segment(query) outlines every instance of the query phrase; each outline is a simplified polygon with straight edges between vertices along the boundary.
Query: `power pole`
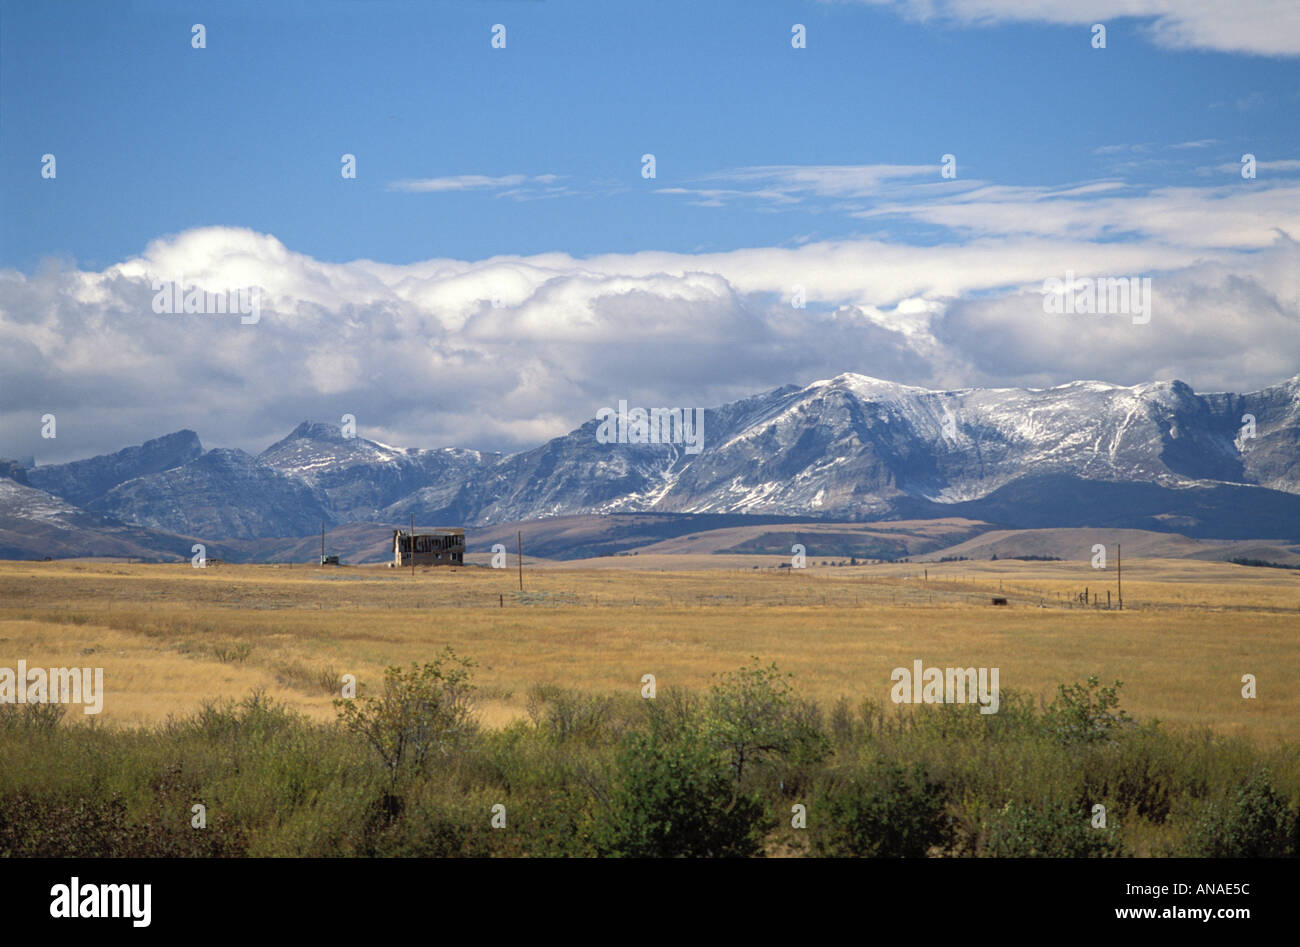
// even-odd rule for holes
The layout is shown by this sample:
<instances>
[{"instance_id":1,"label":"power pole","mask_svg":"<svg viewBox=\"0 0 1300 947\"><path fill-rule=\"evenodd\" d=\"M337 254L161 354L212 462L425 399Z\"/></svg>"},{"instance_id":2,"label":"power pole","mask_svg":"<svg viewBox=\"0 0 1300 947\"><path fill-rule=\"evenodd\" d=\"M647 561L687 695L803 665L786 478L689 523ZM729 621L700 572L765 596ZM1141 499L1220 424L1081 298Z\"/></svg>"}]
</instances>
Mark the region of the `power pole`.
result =
<instances>
[{"instance_id":1,"label":"power pole","mask_svg":"<svg viewBox=\"0 0 1300 947\"><path fill-rule=\"evenodd\" d=\"M325 560L325 521L321 520L321 552L320 565L323 567Z\"/></svg>"},{"instance_id":2,"label":"power pole","mask_svg":"<svg viewBox=\"0 0 1300 947\"><path fill-rule=\"evenodd\" d=\"M413 511L410 518L410 524L409 545L411 560L411 572L413 579L415 575L415 559L414 536L414 532Z\"/></svg>"},{"instance_id":3,"label":"power pole","mask_svg":"<svg viewBox=\"0 0 1300 947\"><path fill-rule=\"evenodd\" d=\"M1118 607L1120 611L1123 607L1122 590L1122 545L1117 544L1117 569Z\"/></svg>"},{"instance_id":4,"label":"power pole","mask_svg":"<svg viewBox=\"0 0 1300 947\"><path fill-rule=\"evenodd\" d=\"M522 571L522 546L521 531L517 531L517 552L519 576L519 587L521 591L523 590Z\"/></svg>"}]
</instances>

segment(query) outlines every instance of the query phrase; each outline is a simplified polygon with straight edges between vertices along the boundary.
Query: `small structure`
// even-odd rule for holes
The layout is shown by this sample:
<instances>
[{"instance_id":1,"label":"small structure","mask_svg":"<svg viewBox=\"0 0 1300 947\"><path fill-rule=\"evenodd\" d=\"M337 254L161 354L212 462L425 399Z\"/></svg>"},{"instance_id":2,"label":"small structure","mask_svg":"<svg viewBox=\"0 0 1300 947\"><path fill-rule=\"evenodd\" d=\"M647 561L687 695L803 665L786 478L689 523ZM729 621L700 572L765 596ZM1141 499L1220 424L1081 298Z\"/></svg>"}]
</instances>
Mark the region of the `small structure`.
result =
<instances>
[{"instance_id":1,"label":"small structure","mask_svg":"<svg viewBox=\"0 0 1300 947\"><path fill-rule=\"evenodd\" d=\"M399 567L412 565L412 554L414 558L414 565L463 565L463 557L465 550L465 534L462 528L433 529L422 533L413 533L402 530L393 530L393 565Z\"/></svg>"},{"instance_id":2,"label":"small structure","mask_svg":"<svg viewBox=\"0 0 1300 947\"><path fill-rule=\"evenodd\" d=\"M1008 605L1008 600L1004 597L992 597L992 604L996 606L1000 605L1004 606Z\"/></svg>"},{"instance_id":3,"label":"small structure","mask_svg":"<svg viewBox=\"0 0 1300 947\"><path fill-rule=\"evenodd\" d=\"M338 555L322 555L320 561L320 566L339 566L340 564Z\"/></svg>"}]
</instances>

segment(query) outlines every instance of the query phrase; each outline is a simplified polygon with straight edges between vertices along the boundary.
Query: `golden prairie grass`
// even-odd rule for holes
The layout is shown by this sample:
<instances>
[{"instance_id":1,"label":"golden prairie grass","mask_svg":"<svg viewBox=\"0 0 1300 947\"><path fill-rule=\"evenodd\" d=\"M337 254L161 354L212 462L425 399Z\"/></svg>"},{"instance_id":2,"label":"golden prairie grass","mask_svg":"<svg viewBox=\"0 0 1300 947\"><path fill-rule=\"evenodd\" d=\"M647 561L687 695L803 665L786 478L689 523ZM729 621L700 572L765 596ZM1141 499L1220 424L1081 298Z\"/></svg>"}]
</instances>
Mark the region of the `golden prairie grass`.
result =
<instances>
[{"instance_id":1,"label":"golden prairie grass","mask_svg":"<svg viewBox=\"0 0 1300 947\"><path fill-rule=\"evenodd\" d=\"M1141 560L1124 564L1124 611L1067 606L1079 592L1116 594L1114 570L1094 571L1085 563L999 561L776 569L776 557L646 557L584 563L529 563L521 594L516 571L473 568L409 571L367 567L320 569L311 567L147 565L96 562L0 563L0 666L104 666L106 693L102 723L113 727L143 724L195 710L204 699L242 696L257 687L319 720L334 716L326 683L347 672L373 688L387 665L426 661L446 645L477 661L483 723L493 727L523 714L528 688L541 682L598 692L638 693L644 674L654 674L658 686L702 687L755 656L793 673L800 692L828 705L840 697L888 702L891 669L920 659L928 666L998 666L1001 686L1049 699L1056 686L1095 675L1124 681L1123 706L1136 715L1273 743L1300 730L1300 575L1287 571L1184 560ZM1256 674L1260 696L1243 700L1241 677ZM988 604L995 594L1009 599L1007 608Z\"/></svg>"}]
</instances>

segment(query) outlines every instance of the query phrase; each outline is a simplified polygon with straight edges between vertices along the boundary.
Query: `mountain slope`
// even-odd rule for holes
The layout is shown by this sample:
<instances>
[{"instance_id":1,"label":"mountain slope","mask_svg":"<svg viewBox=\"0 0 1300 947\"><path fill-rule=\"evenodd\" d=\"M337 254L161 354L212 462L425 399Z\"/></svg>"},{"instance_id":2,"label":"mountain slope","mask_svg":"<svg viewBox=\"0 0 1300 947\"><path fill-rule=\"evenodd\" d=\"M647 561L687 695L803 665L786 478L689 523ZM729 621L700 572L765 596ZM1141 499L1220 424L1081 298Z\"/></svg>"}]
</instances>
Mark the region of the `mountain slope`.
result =
<instances>
[{"instance_id":1,"label":"mountain slope","mask_svg":"<svg viewBox=\"0 0 1300 947\"><path fill-rule=\"evenodd\" d=\"M307 485L268 466L241 450L215 449L184 465L164 472L136 478L119 485L89 505L92 510L147 527L195 536L207 541L282 536L303 536L319 531L322 522L333 520L319 494Z\"/></svg>"},{"instance_id":2,"label":"mountain slope","mask_svg":"<svg viewBox=\"0 0 1300 947\"><path fill-rule=\"evenodd\" d=\"M82 510L54 495L22 484L11 478L0 478L0 559L34 559L88 556L102 556L168 560L189 556L193 539L127 524Z\"/></svg>"},{"instance_id":3,"label":"mountain slope","mask_svg":"<svg viewBox=\"0 0 1300 947\"><path fill-rule=\"evenodd\" d=\"M1012 499L1051 511L1059 503L1070 507L1074 481L1149 484L1157 492L1142 494L1140 517L1209 515L1205 528L1213 531L1231 519L1229 499L1259 506L1300 533L1300 506L1286 496L1300 491L1300 378L1245 396L1199 396L1180 381L1126 387L1081 381L1045 390L988 389L936 392L854 375L843 375L802 388L785 387L705 413L704 451L692 457L679 446L597 444L594 421L537 449L509 457L485 472L484 481L441 487L436 505L417 495L391 507L388 516L410 509L477 524L596 512L760 513L849 519L957 515L989 520L991 510L1017 518ZM990 509L957 509L956 505L984 500L1028 476L1039 477L1037 492L1018 491L990 501ZM1195 491L1222 484L1268 486L1283 493L1220 491L1212 500ZM1241 416L1248 408L1256 417L1256 438L1241 441ZM1132 495L1113 491L1106 496L1121 502L1105 514L1123 519Z\"/></svg>"},{"instance_id":4,"label":"mountain slope","mask_svg":"<svg viewBox=\"0 0 1300 947\"><path fill-rule=\"evenodd\" d=\"M499 460L501 455L454 448L428 450L397 448L355 436L345 437L338 426L304 421L290 434L258 455L258 462L300 482L318 492L334 518L343 523L384 519L379 511L432 484L465 482L483 468Z\"/></svg>"},{"instance_id":5,"label":"mountain slope","mask_svg":"<svg viewBox=\"0 0 1300 947\"><path fill-rule=\"evenodd\" d=\"M61 497L78 506L85 506L118 485L134 478L175 468L201 456L203 449L196 432L189 430L182 430L109 454L63 464L35 467L27 471L28 482L35 487Z\"/></svg>"},{"instance_id":6,"label":"mountain slope","mask_svg":"<svg viewBox=\"0 0 1300 947\"><path fill-rule=\"evenodd\" d=\"M552 517L615 513L759 515L844 521L961 517L1017 528L1100 526L1175 531L1202 538L1300 537L1300 376L1248 394L1199 394L1178 380L1125 387L1086 380L1046 389L974 389L935 391L844 373L803 387L785 386L704 412L703 450L689 455L681 444L601 444L595 420L531 450L507 456L450 448L431 450L399 448L343 434L337 426L304 422L255 458L236 450L200 452L197 437L186 431L102 458L28 472L33 484L70 499L94 494L87 507L147 527L221 540L311 536L321 524L420 522L475 527Z\"/></svg>"}]
</instances>

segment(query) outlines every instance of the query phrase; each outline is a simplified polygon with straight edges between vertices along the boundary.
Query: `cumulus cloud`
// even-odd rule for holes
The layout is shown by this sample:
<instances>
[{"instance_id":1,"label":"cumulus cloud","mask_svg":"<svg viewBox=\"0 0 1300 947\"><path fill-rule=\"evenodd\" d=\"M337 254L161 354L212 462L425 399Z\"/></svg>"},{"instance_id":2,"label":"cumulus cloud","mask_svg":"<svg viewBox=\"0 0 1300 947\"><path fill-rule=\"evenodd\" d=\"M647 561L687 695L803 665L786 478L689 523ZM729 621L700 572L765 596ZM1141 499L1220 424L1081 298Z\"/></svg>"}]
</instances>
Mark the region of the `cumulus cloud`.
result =
<instances>
[{"instance_id":1,"label":"cumulus cloud","mask_svg":"<svg viewBox=\"0 0 1300 947\"><path fill-rule=\"evenodd\" d=\"M1021 386L1044 387L1060 383L1063 377L1132 383L1145 380L1180 378L1202 391L1251 390L1300 372L1300 245L1283 240L1249 259L1181 268L1151 274L1151 323L1135 326L1128 315L1045 315L1041 287L985 298L962 299L947 307L932 329L941 351L961 354L954 367L971 385L1000 385L1010 376Z\"/></svg>"},{"instance_id":2,"label":"cumulus cloud","mask_svg":"<svg viewBox=\"0 0 1300 947\"><path fill-rule=\"evenodd\" d=\"M334 421L353 413L363 436L398 445L516 450L567 432L620 398L644 405L710 406L789 383L806 383L848 370L928 387L1050 385L1087 377L1128 384L1175 376L1202 390L1247 390L1300 372L1300 185L1256 181L1220 187L1135 191L1110 181L1050 189L981 186L944 200L925 198L882 211L943 224L959 237L939 245L913 246L880 239L812 240L793 247L751 247L716 253L641 252L577 258L561 253L393 264L378 261L324 262L289 248L272 235L236 228L200 228L154 240L140 255L95 272L53 262L30 274L0 269L0 454L53 462L98 453L184 427L198 430L207 445L260 450L304 419ZM1042 309L1043 280L1074 275L1152 278L1152 321L1139 327L1123 316L1048 316ZM219 292L250 286L260 293L261 321L242 325L239 316L154 313L154 281L172 281ZM58 438L40 439L40 417L49 412L58 418Z\"/></svg>"}]
</instances>

